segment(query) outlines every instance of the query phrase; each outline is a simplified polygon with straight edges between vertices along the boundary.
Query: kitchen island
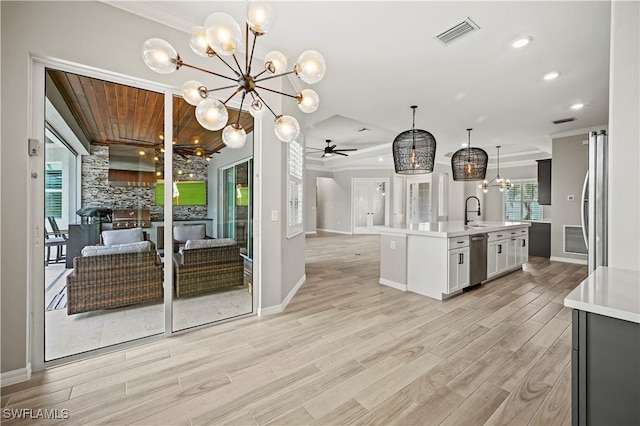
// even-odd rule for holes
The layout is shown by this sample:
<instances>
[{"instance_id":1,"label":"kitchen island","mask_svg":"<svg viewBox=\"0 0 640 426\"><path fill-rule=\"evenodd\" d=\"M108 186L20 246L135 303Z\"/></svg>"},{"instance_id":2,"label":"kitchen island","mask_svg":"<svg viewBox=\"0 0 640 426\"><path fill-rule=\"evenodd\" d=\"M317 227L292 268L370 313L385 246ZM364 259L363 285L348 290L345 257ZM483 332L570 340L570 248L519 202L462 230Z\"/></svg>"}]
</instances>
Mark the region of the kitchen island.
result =
<instances>
[{"instance_id":1,"label":"kitchen island","mask_svg":"<svg viewBox=\"0 0 640 426\"><path fill-rule=\"evenodd\" d=\"M441 300L459 293L465 288L497 277L521 268L522 264L528 260L528 231L530 224L525 222L474 222L468 225L461 222L435 222L385 227L379 227L381 248L380 283L400 290L413 292ZM470 264L475 262L474 269L478 269L478 262L483 262L482 269L486 268L486 273L480 281L476 282L470 278ZM473 250L474 240L484 238L478 243L486 246L484 253Z\"/></svg>"}]
</instances>

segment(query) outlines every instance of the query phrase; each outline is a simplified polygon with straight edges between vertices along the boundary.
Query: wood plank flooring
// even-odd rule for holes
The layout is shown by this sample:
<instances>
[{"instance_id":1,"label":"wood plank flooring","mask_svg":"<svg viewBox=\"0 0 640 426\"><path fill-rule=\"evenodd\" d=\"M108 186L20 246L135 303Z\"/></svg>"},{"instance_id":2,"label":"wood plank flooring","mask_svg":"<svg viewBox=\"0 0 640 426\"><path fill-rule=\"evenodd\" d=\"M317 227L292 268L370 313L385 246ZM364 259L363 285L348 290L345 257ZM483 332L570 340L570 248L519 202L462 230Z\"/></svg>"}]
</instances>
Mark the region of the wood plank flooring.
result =
<instances>
[{"instance_id":1,"label":"wood plank flooring","mask_svg":"<svg viewBox=\"0 0 640 426\"><path fill-rule=\"evenodd\" d=\"M565 295L586 277L586 267L533 258L522 269L442 302L379 285L379 237L323 234L306 238L307 280L283 313L261 319L254 317L202 329L135 348L36 373L30 381L2 388L1 408L69 409L69 420L3 420L3 424L70 424L213 425L310 425L561 424L570 424L570 393L571 311L562 305Z\"/></svg>"}]
</instances>

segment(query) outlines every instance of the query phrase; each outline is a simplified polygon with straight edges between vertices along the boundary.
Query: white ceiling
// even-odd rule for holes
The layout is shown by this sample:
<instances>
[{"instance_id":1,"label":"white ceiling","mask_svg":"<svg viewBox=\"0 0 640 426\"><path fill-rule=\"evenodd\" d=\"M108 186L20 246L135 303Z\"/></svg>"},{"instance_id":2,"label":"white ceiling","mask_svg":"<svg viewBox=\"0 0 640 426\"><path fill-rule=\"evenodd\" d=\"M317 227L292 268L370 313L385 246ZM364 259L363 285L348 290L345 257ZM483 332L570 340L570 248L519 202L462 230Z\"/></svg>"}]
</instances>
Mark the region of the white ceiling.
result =
<instances>
[{"instance_id":1,"label":"white ceiling","mask_svg":"<svg viewBox=\"0 0 640 426\"><path fill-rule=\"evenodd\" d=\"M551 134L608 124L608 104L610 3L597 1L504 1L500 2L368 1L288 1L273 3L276 21L270 32L258 40L259 53L279 49L293 62L303 50L319 50L327 61L326 77L313 88L320 94L320 109L309 116L303 130L309 146L322 148L329 138L341 148L358 148L358 152L346 157L326 159L324 165L391 165L391 142L398 133L411 128L411 105L418 105L415 127L427 130L437 139L437 162L450 162L445 154L455 151L467 140L466 128L472 127L471 142L495 157L497 144L508 160L518 161L518 151L528 158L548 158L551 152ZM203 2L169 1L114 2L110 4L185 31L196 25L201 25L208 14L217 11L227 12L242 23L245 2ZM481 28L445 46L433 37L468 16ZM511 48L511 42L521 35L530 35L534 40L522 49ZM543 75L554 70L562 74L555 81L543 81ZM576 121L554 126L551 121L576 116ZM584 109L573 111L568 107L575 102L585 103ZM363 126L372 130L362 133L356 132Z\"/></svg>"}]
</instances>

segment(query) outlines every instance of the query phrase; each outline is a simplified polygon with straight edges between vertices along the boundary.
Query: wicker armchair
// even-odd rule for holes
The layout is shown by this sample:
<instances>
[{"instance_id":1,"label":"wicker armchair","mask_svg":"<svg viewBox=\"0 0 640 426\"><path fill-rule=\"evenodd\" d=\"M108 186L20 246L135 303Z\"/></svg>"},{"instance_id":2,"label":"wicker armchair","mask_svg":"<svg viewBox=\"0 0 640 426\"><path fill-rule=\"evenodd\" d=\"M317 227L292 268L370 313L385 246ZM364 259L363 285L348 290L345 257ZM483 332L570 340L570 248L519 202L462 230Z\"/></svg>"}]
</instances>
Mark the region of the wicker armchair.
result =
<instances>
[{"instance_id":1,"label":"wicker armchair","mask_svg":"<svg viewBox=\"0 0 640 426\"><path fill-rule=\"evenodd\" d=\"M120 307L155 300L161 300L163 296L163 266L153 244L149 242L152 250L142 252L109 254L93 256L82 256L73 258L74 269L72 273L67 276L67 311L69 315L83 312Z\"/></svg>"},{"instance_id":2,"label":"wicker armchair","mask_svg":"<svg viewBox=\"0 0 640 426\"><path fill-rule=\"evenodd\" d=\"M209 293L216 290L244 285L244 263L238 246L233 239L211 239L204 240L187 241L183 250L179 253L174 254L174 283L176 297Z\"/></svg>"}]
</instances>

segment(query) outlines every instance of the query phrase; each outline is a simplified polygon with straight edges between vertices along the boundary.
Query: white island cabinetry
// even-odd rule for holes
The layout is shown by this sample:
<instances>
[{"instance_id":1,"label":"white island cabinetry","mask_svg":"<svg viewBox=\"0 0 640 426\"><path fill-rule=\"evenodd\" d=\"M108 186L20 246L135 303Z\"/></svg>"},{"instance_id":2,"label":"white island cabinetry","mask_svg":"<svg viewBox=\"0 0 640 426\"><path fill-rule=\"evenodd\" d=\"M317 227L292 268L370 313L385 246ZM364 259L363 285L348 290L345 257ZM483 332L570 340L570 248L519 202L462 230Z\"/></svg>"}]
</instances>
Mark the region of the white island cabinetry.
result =
<instances>
[{"instance_id":1,"label":"white island cabinetry","mask_svg":"<svg viewBox=\"0 0 640 426\"><path fill-rule=\"evenodd\" d=\"M479 283L470 281L470 239L472 235L488 234L487 255L487 280L520 268L528 258L528 223L514 222L499 223L491 222L483 222L467 227L461 222L439 222L393 227L380 227L381 241L381 269L380 283L399 289L413 292L440 300L461 292L465 288ZM390 241L401 235L406 236L406 246Z\"/></svg>"}]
</instances>

